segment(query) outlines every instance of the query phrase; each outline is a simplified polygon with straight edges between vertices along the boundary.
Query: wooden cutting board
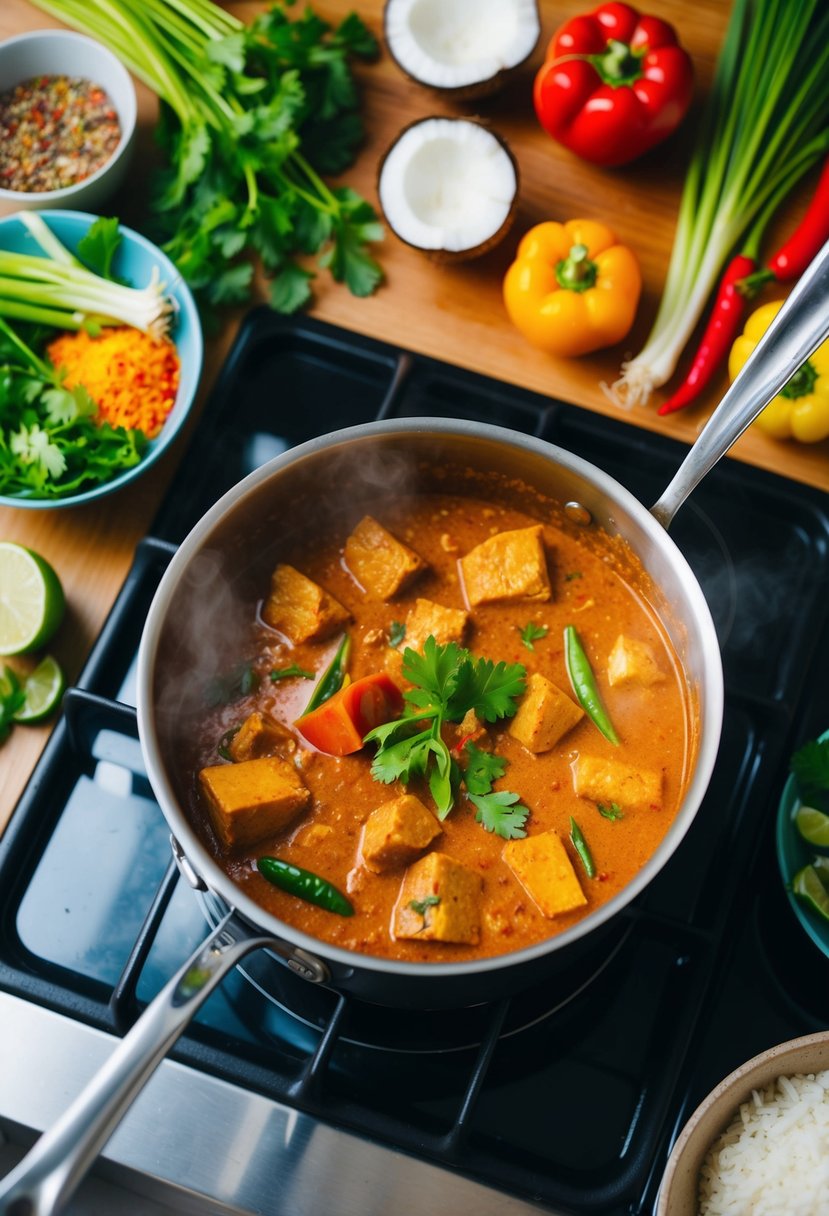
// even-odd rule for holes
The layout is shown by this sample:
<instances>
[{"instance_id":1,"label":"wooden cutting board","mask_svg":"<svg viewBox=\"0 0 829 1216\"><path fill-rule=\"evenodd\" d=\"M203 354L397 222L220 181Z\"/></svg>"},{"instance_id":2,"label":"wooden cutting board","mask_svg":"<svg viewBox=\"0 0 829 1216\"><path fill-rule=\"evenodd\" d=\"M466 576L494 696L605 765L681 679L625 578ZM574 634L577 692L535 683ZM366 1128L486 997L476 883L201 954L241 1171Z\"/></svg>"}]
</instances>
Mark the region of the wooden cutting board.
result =
<instances>
[{"instance_id":1,"label":"wooden cutting board","mask_svg":"<svg viewBox=\"0 0 829 1216\"><path fill-rule=\"evenodd\" d=\"M722 381L701 405L669 419L658 419L654 404L624 412L608 401L600 385L616 378L623 357L641 348L654 317L670 253L684 170L730 6L719 0L653 0L646 8L674 23L697 66L697 93L694 106L678 136L632 166L607 171L585 164L552 142L539 128L531 103L531 83L549 37L561 21L592 6L579 0L542 0L543 34L533 59L501 95L472 104L450 103L409 81L384 52L377 63L359 68L368 138L356 163L343 179L375 201L378 159L406 123L430 114L479 116L507 139L518 161L521 181L520 201L514 227L500 247L476 261L455 267L438 266L389 235L377 252L386 272L386 283L373 299L356 300L322 273L317 281L313 313L322 319L641 426L691 443L725 386ZM558 360L532 349L507 322L499 286L522 233L545 219L563 220L582 216L604 220L638 253L645 287L634 331L618 348L576 360ZM44 554L58 569L66 589L70 611L51 649L74 680L127 571L136 542L145 533L186 444L183 438L171 453L127 491L87 507L62 510L0 509L0 538L24 543ZM734 447L731 456L829 491L829 441L812 447L778 443L749 432ZM145 216L147 171L155 156L151 132L158 107L151 93L139 84L139 140L130 182L108 211L139 228ZM47 727L16 729L0 750L0 830L11 812L49 732ZM24 0L1 0L0 38L56 24ZM320 0L313 7L333 22L355 7L380 36L382 28L382 0ZM201 401L215 377L235 333L239 317L228 316L220 334L208 342ZM804 207L813 177L783 210L768 240L769 251L792 229ZM260 11L259 3L239 3L228 6L245 19Z\"/></svg>"}]
</instances>

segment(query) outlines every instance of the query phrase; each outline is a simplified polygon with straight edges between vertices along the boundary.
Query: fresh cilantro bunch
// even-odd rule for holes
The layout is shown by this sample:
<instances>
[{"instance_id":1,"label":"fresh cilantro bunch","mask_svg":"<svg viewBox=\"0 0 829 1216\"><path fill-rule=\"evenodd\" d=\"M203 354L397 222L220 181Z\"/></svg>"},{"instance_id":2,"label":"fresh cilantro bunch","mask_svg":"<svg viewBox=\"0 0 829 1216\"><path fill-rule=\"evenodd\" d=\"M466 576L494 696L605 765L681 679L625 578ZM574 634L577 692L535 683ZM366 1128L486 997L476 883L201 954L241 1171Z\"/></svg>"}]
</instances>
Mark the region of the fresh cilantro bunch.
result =
<instances>
[{"instance_id":1,"label":"fresh cilantro bunch","mask_svg":"<svg viewBox=\"0 0 829 1216\"><path fill-rule=\"evenodd\" d=\"M37 356L17 332L0 319L0 493L21 497L58 498L111 479L116 473L139 462L147 442L142 432L95 422L97 406L82 385L71 390L64 388L59 371Z\"/></svg>"},{"instance_id":2,"label":"fresh cilantro bunch","mask_svg":"<svg viewBox=\"0 0 829 1216\"><path fill-rule=\"evenodd\" d=\"M421 654L408 647L404 652L403 675L416 686L403 694L407 704L403 717L374 729L365 739L378 745L371 770L373 778L387 784L399 779L405 785L417 777L427 780L441 820L445 818L454 805L462 782L484 828L507 838L524 836L523 826L530 812L518 803L518 794L492 791L492 782L503 775L507 761L476 748L470 741L465 746L468 762L465 772L451 754L441 734L444 723L460 722L470 710L489 723L513 716L525 687L526 670L523 666L476 657L453 642L442 647L430 635Z\"/></svg>"},{"instance_id":3,"label":"fresh cilantro bunch","mask_svg":"<svg viewBox=\"0 0 829 1216\"><path fill-rule=\"evenodd\" d=\"M308 9L291 21L286 11L294 0L281 0L246 24L208 0L86 0L35 0L41 8L102 41L156 93L163 103L158 135L168 163L160 176L154 204L162 242L207 312L217 305L242 303L249 298L253 271L251 255L258 255L271 279L270 302L277 311L291 313L309 301L314 272L296 262L297 255L312 255L357 297L373 293L383 274L366 246L383 238L383 230L371 205L348 187L329 188L320 175L341 172L352 160L364 133L350 59L376 55L376 40L360 19L351 13L335 29Z\"/></svg>"}]
</instances>

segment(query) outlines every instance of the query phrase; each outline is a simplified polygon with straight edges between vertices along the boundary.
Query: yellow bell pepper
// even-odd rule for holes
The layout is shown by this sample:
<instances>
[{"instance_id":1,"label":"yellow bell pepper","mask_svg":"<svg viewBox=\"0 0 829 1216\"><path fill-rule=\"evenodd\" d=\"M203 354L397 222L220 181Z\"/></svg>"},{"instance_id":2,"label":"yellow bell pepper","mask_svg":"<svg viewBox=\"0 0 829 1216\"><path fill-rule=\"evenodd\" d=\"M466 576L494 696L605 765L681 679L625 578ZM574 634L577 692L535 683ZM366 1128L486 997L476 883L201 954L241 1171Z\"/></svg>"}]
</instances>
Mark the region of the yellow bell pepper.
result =
<instances>
[{"instance_id":1,"label":"yellow bell pepper","mask_svg":"<svg viewBox=\"0 0 829 1216\"><path fill-rule=\"evenodd\" d=\"M755 420L754 426L775 439L794 439L804 443L814 443L829 437L829 340L817 349ZM741 334L734 342L729 357L729 376L734 380L782 305L782 300L764 304L750 315Z\"/></svg>"},{"instance_id":2,"label":"yellow bell pepper","mask_svg":"<svg viewBox=\"0 0 829 1216\"><path fill-rule=\"evenodd\" d=\"M617 243L613 232L602 223L579 219L565 223L545 222L533 227L523 238L502 285L509 318L533 345L558 356L577 356L621 341L632 327L641 289L641 274L633 251Z\"/></svg>"}]
</instances>

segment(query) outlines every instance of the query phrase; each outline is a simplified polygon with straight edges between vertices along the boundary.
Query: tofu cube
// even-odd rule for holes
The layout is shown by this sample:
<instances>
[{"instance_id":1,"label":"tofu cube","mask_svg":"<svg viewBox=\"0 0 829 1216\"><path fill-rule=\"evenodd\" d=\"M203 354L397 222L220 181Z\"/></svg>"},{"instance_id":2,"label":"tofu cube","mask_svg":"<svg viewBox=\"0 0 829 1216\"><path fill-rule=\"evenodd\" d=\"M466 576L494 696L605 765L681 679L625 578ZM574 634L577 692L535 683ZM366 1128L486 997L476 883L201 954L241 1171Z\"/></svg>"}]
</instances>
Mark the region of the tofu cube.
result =
<instances>
[{"instance_id":1,"label":"tofu cube","mask_svg":"<svg viewBox=\"0 0 829 1216\"><path fill-rule=\"evenodd\" d=\"M631 809L640 807L660 809L662 801L662 773L654 770L636 768L615 760L580 754L572 766L575 794L602 803L616 802L620 807Z\"/></svg>"},{"instance_id":2,"label":"tofu cube","mask_svg":"<svg viewBox=\"0 0 829 1216\"><path fill-rule=\"evenodd\" d=\"M324 589L290 565L280 563L272 573L270 593L263 607L262 616L266 623L284 635L295 645L303 642L324 640L350 620L350 612Z\"/></svg>"},{"instance_id":3,"label":"tofu cube","mask_svg":"<svg viewBox=\"0 0 829 1216\"><path fill-rule=\"evenodd\" d=\"M656 660L650 646L639 640L619 635L608 658L607 672L609 684L613 686L638 685L644 687L650 687L657 683L664 681L665 677Z\"/></svg>"},{"instance_id":4,"label":"tofu cube","mask_svg":"<svg viewBox=\"0 0 829 1216\"><path fill-rule=\"evenodd\" d=\"M476 945L480 938L480 902L483 884L479 875L442 852L431 852L412 865L405 873L394 913L394 937L401 939L448 942Z\"/></svg>"},{"instance_id":5,"label":"tofu cube","mask_svg":"<svg viewBox=\"0 0 829 1216\"><path fill-rule=\"evenodd\" d=\"M537 602L550 600L551 593L541 524L525 528L498 533L471 550L460 562L467 600L471 606L506 601L523 600Z\"/></svg>"},{"instance_id":6,"label":"tofu cube","mask_svg":"<svg viewBox=\"0 0 829 1216\"><path fill-rule=\"evenodd\" d=\"M296 745L292 735L285 727L267 715L255 711L248 716L228 744L227 751L234 763L271 756L278 754L280 750L294 751Z\"/></svg>"},{"instance_id":7,"label":"tofu cube","mask_svg":"<svg viewBox=\"0 0 829 1216\"><path fill-rule=\"evenodd\" d=\"M529 676L526 691L508 728L508 733L519 741L529 751L537 754L549 751L585 716L581 707L541 673L535 672Z\"/></svg>"},{"instance_id":8,"label":"tofu cube","mask_svg":"<svg viewBox=\"0 0 829 1216\"><path fill-rule=\"evenodd\" d=\"M364 826L361 846L362 858L366 866L375 872L381 872L397 867L409 865L441 834L441 827L432 812L414 795L404 794L377 807L369 816Z\"/></svg>"},{"instance_id":9,"label":"tofu cube","mask_svg":"<svg viewBox=\"0 0 829 1216\"><path fill-rule=\"evenodd\" d=\"M199 773L201 787L205 796L212 826L224 847L233 850L248 847L267 837L274 835L292 823L309 803L311 795L291 762L277 758L258 758L238 763L207 767Z\"/></svg>"},{"instance_id":10,"label":"tofu cube","mask_svg":"<svg viewBox=\"0 0 829 1216\"><path fill-rule=\"evenodd\" d=\"M507 842L502 852L502 858L544 915L549 919L584 906L588 903L565 847L557 833L552 830L541 834Z\"/></svg>"},{"instance_id":11,"label":"tofu cube","mask_svg":"<svg viewBox=\"0 0 829 1216\"><path fill-rule=\"evenodd\" d=\"M299 831L293 839L291 843L305 847L314 847L319 845L333 834L334 830L333 826L325 823L312 823Z\"/></svg>"},{"instance_id":12,"label":"tofu cube","mask_svg":"<svg viewBox=\"0 0 829 1216\"><path fill-rule=\"evenodd\" d=\"M421 653L429 636L433 636L439 645L446 645L452 642L462 646L469 622L469 615L465 610L449 608L418 596L406 619L406 634L401 649L409 647Z\"/></svg>"},{"instance_id":13,"label":"tofu cube","mask_svg":"<svg viewBox=\"0 0 829 1216\"><path fill-rule=\"evenodd\" d=\"M371 516L365 516L358 524L346 541L344 550L345 562L351 574L370 599L389 600L407 587L411 581L426 569L427 565L417 553L401 542Z\"/></svg>"}]
</instances>

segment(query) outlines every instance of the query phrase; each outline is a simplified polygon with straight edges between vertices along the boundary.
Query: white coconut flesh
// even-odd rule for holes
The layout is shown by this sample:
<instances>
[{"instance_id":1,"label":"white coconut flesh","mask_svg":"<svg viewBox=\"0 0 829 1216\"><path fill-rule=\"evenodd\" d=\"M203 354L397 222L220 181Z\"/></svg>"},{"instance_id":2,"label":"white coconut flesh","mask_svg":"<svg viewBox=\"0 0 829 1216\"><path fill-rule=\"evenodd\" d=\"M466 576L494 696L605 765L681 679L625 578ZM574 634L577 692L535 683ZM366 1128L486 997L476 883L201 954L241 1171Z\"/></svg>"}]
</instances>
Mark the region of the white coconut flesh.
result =
<instances>
[{"instance_id":1,"label":"white coconut flesh","mask_svg":"<svg viewBox=\"0 0 829 1216\"><path fill-rule=\"evenodd\" d=\"M517 191L515 166L501 142L489 131L473 121L435 118L416 123L404 132L385 158L379 180L380 202L388 223L402 240L421 249L457 252L472 250L494 238L509 217Z\"/></svg>"},{"instance_id":2,"label":"white coconut flesh","mask_svg":"<svg viewBox=\"0 0 829 1216\"><path fill-rule=\"evenodd\" d=\"M390 51L404 71L422 83L438 89L463 88L485 81L522 63L532 52L541 34L536 0L386 0L385 31Z\"/></svg>"}]
</instances>

